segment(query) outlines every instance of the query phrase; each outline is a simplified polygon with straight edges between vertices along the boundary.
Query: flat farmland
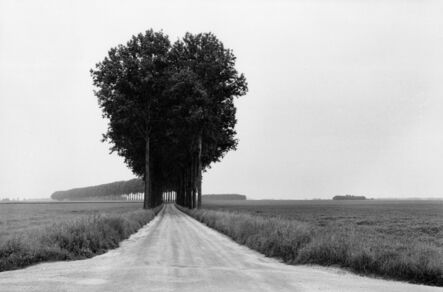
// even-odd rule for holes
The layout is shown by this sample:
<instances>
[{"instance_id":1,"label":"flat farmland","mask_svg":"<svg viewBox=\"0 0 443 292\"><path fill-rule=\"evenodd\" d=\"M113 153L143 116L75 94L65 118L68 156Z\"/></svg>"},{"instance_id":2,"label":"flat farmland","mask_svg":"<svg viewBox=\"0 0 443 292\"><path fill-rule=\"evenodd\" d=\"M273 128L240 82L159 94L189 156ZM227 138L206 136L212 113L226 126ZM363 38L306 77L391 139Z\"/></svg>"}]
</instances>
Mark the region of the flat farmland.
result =
<instances>
[{"instance_id":1,"label":"flat farmland","mask_svg":"<svg viewBox=\"0 0 443 292\"><path fill-rule=\"evenodd\" d=\"M245 213L267 217L275 217L296 220L320 227L345 229L349 232L361 231L365 234L380 238L391 239L395 242L418 242L438 248L443 254L443 200L376 200L354 201L312 200L248 200L244 201L204 201L204 209L231 211Z\"/></svg>"},{"instance_id":2,"label":"flat farmland","mask_svg":"<svg viewBox=\"0 0 443 292\"><path fill-rule=\"evenodd\" d=\"M0 242L5 239L15 235L20 235L30 231L39 230L43 227L50 226L55 223L62 223L75 220L82 217L86 217L90 215L109 214L120 214L141 209L143 204L140 202L52 202L48 203L0 203Z\"/></svg>"},{"instance_id":3,"label":"flat farmland","mask_svg":"<svg viewBox=\"0 0 443 292\"><path fill-rule=\"evenodd\" d=\"M290 264L312 264L342 267L361 274L379 276L387 278L431 285L443 286L443 201L435 200L383 200L349 201L315 200L307 201L281 201L277 200L259 201L205 201L203 209L187 211L192 217L229 236L238 242L271 257L276 257Z\"/></svg>"}]
</instances>

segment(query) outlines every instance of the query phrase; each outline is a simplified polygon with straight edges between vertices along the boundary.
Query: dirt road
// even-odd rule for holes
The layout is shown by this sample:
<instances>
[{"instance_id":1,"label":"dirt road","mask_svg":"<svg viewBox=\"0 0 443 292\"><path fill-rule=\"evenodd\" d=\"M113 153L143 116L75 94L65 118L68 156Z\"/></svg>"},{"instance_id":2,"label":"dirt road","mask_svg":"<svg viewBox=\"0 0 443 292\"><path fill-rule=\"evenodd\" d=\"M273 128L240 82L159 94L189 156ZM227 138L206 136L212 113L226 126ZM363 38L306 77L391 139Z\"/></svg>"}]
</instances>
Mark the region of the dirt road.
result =
<instances>
[{"instance_id":1,"label":"dirt road","mask_svg":"<svg viewBox=\"0 0 443 292\"><path fill-rule=\"evenodd\" d=\"M286 265L237 244L228 238L196 221L178 210L172 205L166 205L162 212L150 223L121 244L119 248L91 259L68 262L44 263L21 270L0 273L0 291L160 291L255 291L412 291L441 291L441 288L414 285L398 282L360 277L340 270L315 267Z\"/></svg>"}]
</instances>

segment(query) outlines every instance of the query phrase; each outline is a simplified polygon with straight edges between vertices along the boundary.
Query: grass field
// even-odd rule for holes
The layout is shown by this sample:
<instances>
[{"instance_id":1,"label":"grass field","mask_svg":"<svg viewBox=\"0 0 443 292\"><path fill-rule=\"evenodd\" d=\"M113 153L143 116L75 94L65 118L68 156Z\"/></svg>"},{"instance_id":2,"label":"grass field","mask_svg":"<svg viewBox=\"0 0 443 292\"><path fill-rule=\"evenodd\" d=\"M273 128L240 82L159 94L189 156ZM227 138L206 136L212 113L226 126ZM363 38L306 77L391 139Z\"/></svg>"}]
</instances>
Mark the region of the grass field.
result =
<instances>
[{"instance_id":1,"label":"grass field","mask_svg":"<svg viewBox=\"0 0 443 292\"><path fill-rule=\"evenodd\" d=\"M60 223L72 220L81 217L99 214L121 214L130 211L138 210L142 208L142 202L86 202L82 203L78 202L70 202L62 203L57 202L53 203L0 203L0 242L13 235L23 233L56 223Z\"/></svg>"},{"instance_id":2,"label":"grass field","mask_svg":"<svg viewBox=\"0 0 443 292\"><path fill-rule=\"evenodd\" d=\"M225 201L215 202L205 201L204 209L217 210L224 210L247 213L267 217L278 217L288 219L292 219L322 227L337 227L350 228L357 230L375 232L380 236L386 236L401 241L416 241L428 244L439 248L443 251L443 200L378 200L356 201L308 200L301 201L291 200L248 200L244 201Z\"/></svg>"},{"instance_id":3,"label":"grass field","mask_svg":"<svg viewBox=\"0 0 443 292\"><path fill-rule=\"evenodd\" d=\"M397 201L371 200L367 201L226 201L210 202L206 201L202 210L185 210L193 217L229 236L235 240L268 256L281 258L285 262L293 264L314 264L344 267L361 274L372 275L424 284L443 286L443 201Z\"/></svg>"},{"instance_id":4,"label":"grass field","mask_svg":"<svg viewBox=\"0 0 443 292\"><path fill-rule=\"evenodd\" d=\"M0 204L0 272L23 267L43 261L68 260L87 258L104 252L110 249L118 247L119 242L127 238L155 217L160 208L149 210L142 210L142 203L110 202L93 202L81 203L77 203L15 204Z\"/></svg>"}]
</instances>

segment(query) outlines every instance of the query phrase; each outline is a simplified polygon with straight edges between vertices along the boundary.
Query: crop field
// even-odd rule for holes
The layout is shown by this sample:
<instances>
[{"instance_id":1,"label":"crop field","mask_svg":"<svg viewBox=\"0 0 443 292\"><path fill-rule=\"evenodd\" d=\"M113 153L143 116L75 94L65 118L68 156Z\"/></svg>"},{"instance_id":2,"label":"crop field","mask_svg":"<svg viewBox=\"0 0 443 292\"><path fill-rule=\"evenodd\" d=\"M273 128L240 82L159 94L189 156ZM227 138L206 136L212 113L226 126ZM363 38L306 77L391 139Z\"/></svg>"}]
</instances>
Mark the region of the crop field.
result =
<instances>
[{"instance_id":1,"label":"crop field","mask_svg":"<svg viewBox=\"0 0 443 292\"><path fill-rule=\"evenodd\" d=\"M41 228L56 223L71 221L80 217L84 217L89 215L104 214L121 214L130 211L138 210L142 208L142 202L66 202L61 203L57 202L55 203L0 203L0 242L13 235L17 235Z\"/></svg>"},{"instance_id":2,"label":"crop field","mask_svg":"<svg viewBox=\"0 0 443 292\"><path fill-rule=\"evenodd\" d=\"M435 200L384 200L350 201L315 200L311 201L205 201L203 210L184 210L196 219L229 236L238 242L269 256L279 258L290 264L314 264L343 267L358 273L431 285L443 286L443 201Z\"/></svg>"},{"instance_id":3,"label":"crop field","mask_svg":"<svg viewBox=\"0 0 443 292\"><path fill-rule=\"evenodd\" d=\"M245 201L220 201L216 202L206 201L204 207L205 209L234 211L269 217L278 217L300 221L323 227L338 227L375 233L383 237L389 237L401 241L417 241L437 247L443 252L443 200L377 200L355 201L309 200L247 200Z\"/></svg>"},{"instance_id":4,"label":"crop field","mask_svg":"<svg viewBox=\"0 0 443 292\"><path fill-rule=\"evenodd\" d=\"M69 260L87 258L104 252L110 249L118 247L119 242L127 238L152 219L161 209L143 210L141 202L76 202L74 203L10 203L0 204L0 271L15 269L27 266L38 262L60 260Z\"/></svg>"}]
</instances>

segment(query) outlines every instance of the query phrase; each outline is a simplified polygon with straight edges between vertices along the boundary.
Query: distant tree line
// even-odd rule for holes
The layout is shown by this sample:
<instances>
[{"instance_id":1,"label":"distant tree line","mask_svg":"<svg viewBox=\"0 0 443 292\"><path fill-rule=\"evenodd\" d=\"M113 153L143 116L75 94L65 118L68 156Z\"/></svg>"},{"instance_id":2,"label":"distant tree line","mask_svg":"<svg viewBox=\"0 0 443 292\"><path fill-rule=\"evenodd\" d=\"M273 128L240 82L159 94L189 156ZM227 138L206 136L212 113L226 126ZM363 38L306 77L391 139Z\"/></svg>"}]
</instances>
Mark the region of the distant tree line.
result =
<instances>
[{"instance_id":1,"label":"distant tree line","mask_svg":"<svg viewBox=\"0 0 443 292\"><path fill-rule=\"evenodd\" d=\"M338 195L333 197L333 200L366 200L366 197L364 196L347 195L346 195Z\"/></svg>"},{"instance_id":2,"label":"distant tree line","mask_svg":"<svg viewBox=\"0 0 443 292\"><path fill-rule=\"evenodd\" d=\"M56 191L50 196L54 200L58 200L79 201L95 199L100 200L105 200L118 197L121 199L125 199L125 195L141 193L144 191L144 180L136 178L126 181L120 181L104 184L93 186L77 188L63 191ZM201 196L203 200L246 200L246 196L238 194L209 194Z\"/></svg>"},{"instance_id":3,"label":"distant tree line","mask_svg":"<svg viewBox=\"0 0 443 292\"><path fill-rule=\"evenodd\" d=\"M139 179L133 179L126 181L120 181L104 184L93 186L78 188L70 189L72 190L58 191L54 192L51 196L52 199L57 200L78 200L103 199L115 197L133 193L138 193L143 192L144 188L143 180Z\"/></svg>"},{"instance_id":4,"label":"distant tree line","mask_svg":"<svg viewBox=\"0 0 443 292\"><path fill-rule=\"evenodd\" d=\"M246 78L235 69L236 58L230 49L225 48L222 42L212 33L187 34L172 44L166 34L149 30L133 37L125 44L110 49L107 56L91 70L95 92L104 118L108 118L108 129L103 138L111 144L111 152L116 152L124 158L126 163L137 176L144 179L144 208L151 208L160 205L164 192L174 192L178 204L191 208L200 207L202 192L202 174L212 163L220 161L227 152L236 149L237 143L235 127L237 121L235 114L234 98L244 95L247 90Z\"/></svg>"},{"instance_id":5,"label":"distant tree line","mask_svg":"<svg viewBox=\"0 0 443 292\"><path fill-rule=\"evenodd\" d=\"M246 200L246 196L245 195L235 194L208 194L202 196L203 200Z\"/></svg>"}]
</instances>

